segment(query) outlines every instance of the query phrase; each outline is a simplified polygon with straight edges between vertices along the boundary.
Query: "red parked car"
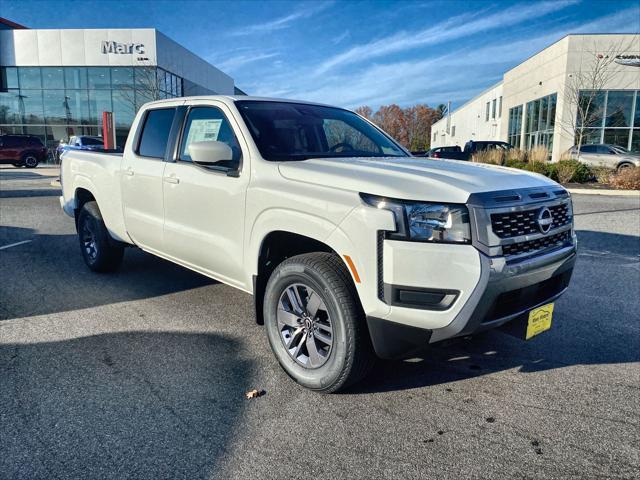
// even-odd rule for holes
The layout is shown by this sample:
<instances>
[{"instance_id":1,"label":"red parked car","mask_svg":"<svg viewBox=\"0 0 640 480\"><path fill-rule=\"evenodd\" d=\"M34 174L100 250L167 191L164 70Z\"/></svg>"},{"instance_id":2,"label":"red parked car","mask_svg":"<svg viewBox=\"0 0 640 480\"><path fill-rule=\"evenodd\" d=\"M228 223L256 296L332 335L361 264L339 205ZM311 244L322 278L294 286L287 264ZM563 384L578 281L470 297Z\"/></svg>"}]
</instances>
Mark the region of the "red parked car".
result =
<instances>
[{"instance_id":1,"label":"red parked car","mask_svg":"<svg viewBox=\"0 0 640 480\"><path fill-rule=\"evenodd\" d=\"M35 136L27 135L16 135L10 134L8 135L0 135L0 164L11 164L17 167L24 166L28 168L34 168L41 162L47 159L48 151L39 138Z\"/></svg>"}]
</instances>

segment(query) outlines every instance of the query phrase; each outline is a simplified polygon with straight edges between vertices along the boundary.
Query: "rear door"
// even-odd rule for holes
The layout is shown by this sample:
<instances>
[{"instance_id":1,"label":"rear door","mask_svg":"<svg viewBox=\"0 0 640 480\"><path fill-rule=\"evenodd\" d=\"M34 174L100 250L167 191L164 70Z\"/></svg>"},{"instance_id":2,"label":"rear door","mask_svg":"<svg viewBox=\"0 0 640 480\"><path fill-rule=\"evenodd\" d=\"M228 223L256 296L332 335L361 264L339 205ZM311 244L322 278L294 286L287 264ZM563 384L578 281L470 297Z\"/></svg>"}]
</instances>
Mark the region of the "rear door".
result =
<instances>
[{"instance_id":1,"label":"rear door","mask_svg":"<svg viewBox=\"0 0 640 480\"><path fill-rule=\"evenodd\" d=\"M121 167L123 211L124 220L127 231L136 244L146 249L157 252L163 252L163 227L164 217L163 194L163 177L168 153L173 145L172 130L178 106L160 106L147 110L132 144L132 150L125 153Z\"/></svg>"},{"instance_id":2,"label":"rear door","mask_svg":"<svg viewBox=\"0 0 640 480\"><path fill-rule=\"evenodd\" d=\"M167 163L164 173L164 242L166 254L180 262L228 283L242 287L244 224L246 191L249 179L247 148L243 138L236 133L239 129L227 106L220 102L190 105L185 117L181 136L172 161ZM200 141L217 141L225 143L232 149L232 158L214 167L208 167L195 164L189 155L189 144Z\"/></svg>"}]
</instances>

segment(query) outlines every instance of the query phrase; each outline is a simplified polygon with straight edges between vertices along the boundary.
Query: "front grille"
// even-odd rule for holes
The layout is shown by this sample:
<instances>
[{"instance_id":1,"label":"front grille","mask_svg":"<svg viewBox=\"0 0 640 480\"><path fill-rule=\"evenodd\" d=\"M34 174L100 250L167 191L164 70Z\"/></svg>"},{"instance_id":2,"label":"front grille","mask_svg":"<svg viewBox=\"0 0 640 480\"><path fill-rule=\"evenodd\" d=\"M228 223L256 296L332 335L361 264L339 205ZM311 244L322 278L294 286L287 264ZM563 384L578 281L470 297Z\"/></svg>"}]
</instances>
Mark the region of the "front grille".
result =
<instances>
[{"instance_id":1,"label":"front grille","mask_svg":"<svg viewBox=\"0 0 640 480\"><path fill-rule=\"evenodd\" d=\"M522 288L502 293L498 296L482 322L485 323L493 321L528 310L541 304L559 294L568 286L571 276L572 270L568 271L550 278L542 282Z\"/></svg>"},{"instance_id":2,"label":"front grille","mask_svg":"<svg viewBox=\"0 0 640 480\"><path fill-rule=\"evenodd\" d=\"M538 253L560 247L571 242L571 232L567 230L563 232L529 241L521 242L503 246L502 248L504 256L510 256L519 255L527 253Z\"/></svg>"},{"instance_id":3,"label":"front grille","mask_svg":"<svg viewBox=\"0 0 640 480\"><path fill-rule=\"evenodd\" d=\"M493 232L500 238L509 238L536 233L540 233L537 220L542 206L530 210L506 212L491 214L491 220ZM552 229L567 225L571 220L571 215L568 202L548 207L551 212L553 218Z\"/></svg>"}]
</instances>

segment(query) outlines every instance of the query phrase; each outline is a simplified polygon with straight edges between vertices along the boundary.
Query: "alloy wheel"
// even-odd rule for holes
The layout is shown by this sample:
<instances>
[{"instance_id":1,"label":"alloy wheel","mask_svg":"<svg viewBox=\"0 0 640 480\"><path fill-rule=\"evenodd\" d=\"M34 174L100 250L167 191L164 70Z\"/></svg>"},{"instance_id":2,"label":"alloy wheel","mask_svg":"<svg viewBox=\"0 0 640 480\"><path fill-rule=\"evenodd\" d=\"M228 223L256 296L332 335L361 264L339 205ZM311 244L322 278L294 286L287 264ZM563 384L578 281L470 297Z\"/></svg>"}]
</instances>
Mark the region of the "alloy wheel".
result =
<instances>
[{"instance_id":1,"label":"alloy wheel","mask_svg":"<svg viewBox=\"0 0 640 480\"><path fill-rule=\"evenodd\" d=\"M36 166L38 162L37 158L36 157L32 155L28 155L27 157L26 155L24 162L25 166L32 168Z\"/></svg>"},{"instance_id":2,"label":"alloy wheel","mask_svg":"<svg viewBox=\"0 0 640 480\"><path fill-rule=\"evenodd\" d=\"M93 261L97 258L98 251L97 250L97 246L94 229L90 222L84 222L82 230L82 245L85 252L89 259Z\"/></svg>"},{"instance_id":3,"label":"alloy wheel","mask_svg":"<svg viewBox=\"0 0 640 480\"><path fill-rule=\"evenodd\" d=\"M307 285L296 283L288 286L281 295L278 303L277 314L278 331L283 345L293 360L304 367L312 369L318 368L325 364L329 358L333 345L333 325L324 301L317 292Z\"/></svg>"}]
</instances>

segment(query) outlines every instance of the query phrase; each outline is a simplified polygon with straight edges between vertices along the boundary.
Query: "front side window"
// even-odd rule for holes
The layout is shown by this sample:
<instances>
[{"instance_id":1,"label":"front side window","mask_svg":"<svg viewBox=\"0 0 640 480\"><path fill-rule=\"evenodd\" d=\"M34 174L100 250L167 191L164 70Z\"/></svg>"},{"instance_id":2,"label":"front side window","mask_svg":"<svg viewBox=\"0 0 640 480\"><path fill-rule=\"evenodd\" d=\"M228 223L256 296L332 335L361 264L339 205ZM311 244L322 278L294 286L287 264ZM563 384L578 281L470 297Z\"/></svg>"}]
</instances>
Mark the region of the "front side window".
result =
<instances>
[{"instance_id":1,"label":"front side window","mask_svg":"<svg viewBox=\"0 0 640 480\"><path fill-rule=\"evenodd\" d=\"M190 110L185 125L180 150L180 160L191 162L192 160L189 151L189 147L193 142L211 141L215 141L224 143L230 147L233 156L227 161L219 162L215 165L225 168L236 170L239 168L241 157L241 150L232 128L224 113L216 107L195 107Z\"/></svg>"},{"instance_id":2,"label":"front side window","mask_svg":"<svg viewBox=\"0 0 640 480\"><path fill-rule=\"evenodd\" d=\"M159 109L149 110L146 117L139 144L138 154L142 156L162 159L165 155L170 132L175 112L175 108Z\"/></svg>"},{"instance_id":3,"label":"front side window","mask_svg":"<svg viewBox=\"0 0 640 480\"><path fill-rule=\"evenodd\" d=\"M237 101L236 104L263 158L267 160L278 161L304 160L312 158L367 157L406 157L407 155L392 139L355 113L338 108L315 105L281 102L259 101Z\"/></svg>"}]
</instances>

